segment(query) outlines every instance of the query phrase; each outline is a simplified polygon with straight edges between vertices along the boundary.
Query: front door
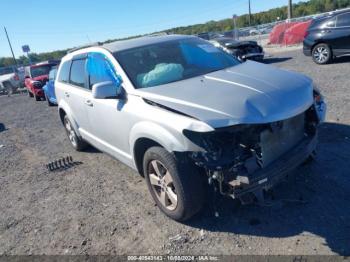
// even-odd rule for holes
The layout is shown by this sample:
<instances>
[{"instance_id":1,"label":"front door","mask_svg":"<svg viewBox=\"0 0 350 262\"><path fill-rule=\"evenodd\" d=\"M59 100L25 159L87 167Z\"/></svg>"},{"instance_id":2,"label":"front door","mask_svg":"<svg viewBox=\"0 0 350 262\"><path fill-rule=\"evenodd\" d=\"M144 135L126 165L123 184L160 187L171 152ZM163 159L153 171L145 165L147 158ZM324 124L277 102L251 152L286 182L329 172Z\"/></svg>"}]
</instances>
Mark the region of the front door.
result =
<instances>
[{"instance_id":1,"label":"front door","mask_svg":"<svg viewBox=\"0 0 350 262\"><path fill-rule=\"evenodd\" d=\"M88 114L91 130L92 139L94 139L98 147L120 159L128 162L131 158L129 150L128 132L129 128L126 109L127 103L126 99L109 98L107 99L92 99L91 101L93 105L88 110ZM120 81L117 75L113 65L104 54L95 52L88 55L87 69L90 89L92 89L93 85L101 82L110 81L116 83L116 88L115 93L117 96L117 87Z\"/></svg>"},{"instance_id":2,"label":"front door","mask_svg":"<svg viewBox=\"0 0 350 262\"><path fill-rule=\"evenodd\" d=\"M344 53L349 52L350 48L350 12L346 13L340 14L337 17L336 28L338 36L337 39L337 49L339 49L339 51Z\"/></svg>"}]
</instances>

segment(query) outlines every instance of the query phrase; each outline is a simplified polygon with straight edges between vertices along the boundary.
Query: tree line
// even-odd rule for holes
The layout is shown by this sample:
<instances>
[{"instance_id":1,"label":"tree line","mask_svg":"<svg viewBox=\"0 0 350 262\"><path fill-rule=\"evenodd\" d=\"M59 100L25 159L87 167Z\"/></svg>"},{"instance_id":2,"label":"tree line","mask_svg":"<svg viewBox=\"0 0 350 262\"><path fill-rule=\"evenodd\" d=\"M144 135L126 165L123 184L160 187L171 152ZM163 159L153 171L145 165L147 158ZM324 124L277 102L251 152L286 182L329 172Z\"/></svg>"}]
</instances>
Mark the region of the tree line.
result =
<instances>
[{"instance_id":1,"label":"tree line","mask_svg":"<svg viewBox=\"0 0 350 262\"><path fill-rule=\"evenodd\" d=\"M293 4L293 17L297 17L311 15L330 11L343 8L350 7L350 0L311 0L307 2L301 2ZM206 32L220 32L233 30L233 22L231 18L218 21L210 21L203 24L198 24L187 26L172 28L164 31L168 33L183 34L191 35ZM267 11L256 13L251 15L251 26L274 22L278 19L283 20L287 19L287 6L271 9ZM29 54L31 62L34 63L47 60L60 59L67 53L67 50L58 50L58 51L39 53L31 53ZM237 27L240 28L249 26L249 15L245 14L238 17L236 21ZM13 65L15 61L10 57L0 57L0 67L4 66ZM23 65L29 65L29 58L23 55L17 59L18 64ZM112 40L108 40L105 42L110 42L122 39L114 39Z\"/></svg>"}]
</instances>

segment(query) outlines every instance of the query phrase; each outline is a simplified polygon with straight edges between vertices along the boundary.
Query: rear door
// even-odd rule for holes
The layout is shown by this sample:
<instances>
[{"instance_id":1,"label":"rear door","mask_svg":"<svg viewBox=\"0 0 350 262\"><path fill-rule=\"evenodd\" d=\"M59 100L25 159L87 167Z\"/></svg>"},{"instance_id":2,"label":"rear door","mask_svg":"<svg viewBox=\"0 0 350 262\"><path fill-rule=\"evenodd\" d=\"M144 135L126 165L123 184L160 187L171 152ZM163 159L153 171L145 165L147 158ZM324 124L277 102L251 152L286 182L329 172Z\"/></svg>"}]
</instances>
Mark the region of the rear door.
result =
<instances>
[{"instance_id":1,"label":"rear door","mask_svg":"<svg viewBox=\"0 0 350 262\"><path fill-rule=\"evenodd\" d=\"M48 96L52 101L56 102L56 98L54 86L54 82L56 77L57 69L58 68L54 68L50 71L49 75L49 79L47 85L47 89L46 91Z\"/></svg>"},{"instance_id":2,"label":"rear door","mask_svg":"<svg viewBox=\"0 0 350 262\"><path fill-rule=\"evenodd\" d=\"M339 55L344 53L346 49L349 49L350 31L350 23L349 19L350 13L342 13L326 21L325 25L321 32L322 36L322 40L323 40L330 45L333 51L334 55Z\"/></svg>"},{"instance_id":3,"label":"rear door","mask_svg":"<svg viewBox=\"0 0 350 262\"><path fill-rule=\"evenodd\" d=\"M88 86L87 82L86 67L86 55L80 55L72 59L71 63L68 84L65 85L65 89L63 91L64 99L67 103L72 112L72 116L78 127L80 134L85 138L87 133L90 131L89 126L89 121L87 115L86 105L88 104L91 99L91 91Z\"/></svg>"},{"instance_id":4,"label":"rear door","mask_svg":"<svg viewBox=\"0 0 350 262\"><path fill-rule=\"evenodd\" d=\"M350 12L346 13L340 14L337 17L336 28L337 32L336 47L337 48L339 53L344 53L349 52L350 48Z\"/></svg>"}]
</instances>

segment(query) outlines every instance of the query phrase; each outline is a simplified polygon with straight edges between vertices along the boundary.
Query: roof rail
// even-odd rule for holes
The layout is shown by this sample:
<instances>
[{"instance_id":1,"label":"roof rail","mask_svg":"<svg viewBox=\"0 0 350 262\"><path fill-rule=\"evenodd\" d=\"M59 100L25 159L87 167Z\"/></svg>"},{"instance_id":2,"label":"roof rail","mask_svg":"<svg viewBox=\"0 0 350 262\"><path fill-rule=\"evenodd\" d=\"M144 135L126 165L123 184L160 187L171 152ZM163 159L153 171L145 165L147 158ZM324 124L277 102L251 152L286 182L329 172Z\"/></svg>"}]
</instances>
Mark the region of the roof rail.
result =
<instances>
[{"instance_id":1,"label":"roof rail","mask_svg":"<svg viewBox=\"0 0 350 262\"><path fill-rule=\"evenodd\" d=\"M76 47L67 51L67 53L71 53L78 50L85 48L97 46L101 46L104 44L101 42L96 42L92 43Z\"/></svg>"},{"instance_id":2,"label":"roof rail","mask_svg":"<svg viewBox=\"0 0 350 262\"><path fill-rule=\"evenodd\" d=\"M173 33L167 32L156 32L158 33L153 33L145 35L145 36L150 37L163 36L167 35L171 35Z\"/></svg>"},{"instance_id":3,"label":"roof rail","mask_svg":"<svg viewBox=\"0 0 350 262\"><path fill-rule=\"evenodd\" d=\"M56 60L52 59L53 60L48 60L39 62L34 64L34 65L38 65L51 64L59 64L60 62L60 60Z\"/></svg>"}]
</instances>

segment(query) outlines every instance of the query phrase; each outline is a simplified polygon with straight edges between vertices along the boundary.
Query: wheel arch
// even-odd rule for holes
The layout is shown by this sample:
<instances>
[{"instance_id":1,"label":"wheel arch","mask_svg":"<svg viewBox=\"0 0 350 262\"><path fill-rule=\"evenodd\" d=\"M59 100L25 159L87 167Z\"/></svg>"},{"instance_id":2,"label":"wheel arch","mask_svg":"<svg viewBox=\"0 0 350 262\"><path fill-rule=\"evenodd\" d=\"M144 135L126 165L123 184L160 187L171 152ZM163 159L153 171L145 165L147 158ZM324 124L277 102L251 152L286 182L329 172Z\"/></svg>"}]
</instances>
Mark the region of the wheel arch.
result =
<instances>
[{"instance_id":1,"label":"wheel arch","mask_svg":"<svg viewBox=\"0 0 350 262\"><path fill-rule=\"evenodd\" d=\"M163 148L164 147L157 142L151 139L143 137L144 138L138 138L135 142L134 147L133 154L135 165L137 170L141 176L144 176L143 167L143 162L144 156L147 150L152 147L157 146L161 147Z\"/></svg>"},{"instance_id":2,"label":"wheel arch","mask_svg":"<svg viewBox=\"0 0 350 262\"><path fill-rule=\"evenodd\" d=\"M135 166L140 174L143 175L143 158L145 153L150 147L155 146L159 146L163 148L169 152L180 151L186 151L186 146L182 140L181 141L182 134L175 135L163 127L157 124L150 122L145 121L137 124L131 129L129 138L130 150L132 153Z\"/></svg>"},{"instance_id":3,"label":"wheel arch","mask_svg":"<svg viewBox=\"0 0 350 262\"><path fill-rule=\"evenodd\" d=\"M333 49L331 45L324 40L319 40L319 41L313 44L311 48L311 52L313 52L314 48L318 45L321 44L325 44L329 47L332 52L333 55Z\"/></svg>"},{"instance_id":4,"label":"wheel arch","mask_svg":"<svg viewBox=\"0 0 350 262\"><path fill-rule=\"evenodd\" d=\"M60 119L63 125L64 125L64 116L67 115L78 137L80 138L82 137L79 131L79 126L77 122L76 123L75 118L68 106L67 106L61 101L60 105L58 107L58 111Z\"/></svg>"}]
</instances>

